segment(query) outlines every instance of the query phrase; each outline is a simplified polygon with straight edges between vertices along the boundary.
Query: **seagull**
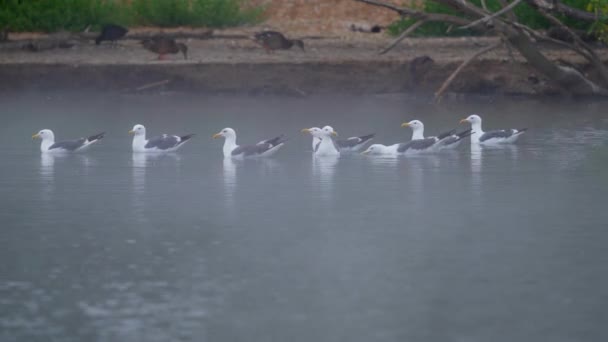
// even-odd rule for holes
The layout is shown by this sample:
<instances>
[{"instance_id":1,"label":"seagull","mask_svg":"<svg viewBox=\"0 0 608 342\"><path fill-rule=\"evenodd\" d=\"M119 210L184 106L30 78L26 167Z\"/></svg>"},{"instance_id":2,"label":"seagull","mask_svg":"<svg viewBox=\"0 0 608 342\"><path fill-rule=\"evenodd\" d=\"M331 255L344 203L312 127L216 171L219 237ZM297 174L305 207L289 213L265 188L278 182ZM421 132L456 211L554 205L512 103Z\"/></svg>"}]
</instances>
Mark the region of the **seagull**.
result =
<instances>
[{"instance_id":1,"label":"seagull","mask_svg":"<svg viewBox=\"0 0 608 342\"><path fill-rule=\"evenodd\" d=\"M302 133L308 133L313 137L312 142L312 150L314 151L321 140L320 136L321 134L321 128L317 127L313 127L309 128L306 128L301 130Z\"/></svg>"},{"instance_id":2,"label":"seagull","mask_svg":"<svg viewBox=\"0 0 608 342\"><path fill-rule=\"evenodd\" d=\"M461 120L460 123L470 122L473 132L471 136L471 143L488 144L486 145L499 144L505 144L514 143L528 128L516 129L495 130L484 132L481 127L482 123L480 116L473 114L464 119Z\"/></svg>"},{"instance_id":3,"label":"seagull","mask_svg":"<svg viewBox=\"0 0 608 342\"><path fill-rule=\"evenodd\" d=\"M61 153L82 151L88 148L92 144L98 141L104 137L105 132L90 136L87 138L81 138L74 140L55 142L55 139L53 131L49 129L43 129L32 136L32 139L41 138L41 144L40 148L42 153Z\"/></svg>"},{"instance_id":4,"label":"seagull","mask_svg":"<svg viewBox=\"0 0 608 342\"><path fill-rule=\"evenodd\" d=\"M315 127L301 130L302 132L309 133L313 136L313 150L315 155L320 156L336 156L340 154L340 150L336 143L332 138L338 135L331 126L326 126L322 129Z\"/></svg>"},{"instance_id":5,"label":"seagull","mask_svg":"<svg viewBox=\"0 0 608 342\"><path fill-rule=\"evenodd\" d=\"M355 136L340 140L334 140L340 152L359 152L364 146L368 142L372 140L375 134L370 134L362 136ZM320 139L317 135L322 129L315 127L307 129L301 131L309 133L313 136L312 142L312 146L313 152L320 140ZM332 126L325 126L328 127Z\"/></svg>"},{"instance_id":6,"label":"seagull","mask_svg":"<svg viewBox=\"0 0 608 342\"><path fill-rule=\"evenodd\" d=\"M176 150L180 147L187 141L192 138L195 134L190 134L182 136L170 135L164 134L160 136L149 139L146 139L146 128L140 124L136 124L128 133L134 135L132 144L133 152L157 153L164 152L171 152Z\"/></svg>"},{"instance_id":7,"label":"seagull","mask_svg":"<svg viewBox=\"0 0 608 342\"><path fill-rule=\"evenodd\" d=\"M430 138L434 138L438 144L437 147L441 149L448 148L456 148L461 142L464 138L472 134L472 129L469 129L456 134L454 134L456 130L453 130L443 133L438 136L434 137L427 137ZM412 140L424 139L424 124L419 120L413 120L411 121L402 123L401 127L412 127Z\"/></svg>"},{"instance_id":8,"label":"seagull","mask_svg":"<svg viewBox=\"0 0 608 342\"><path fill-rule=\"evenodd\" d=\"M220 132L213 135L213 139L224 137L225 141L223 147L223 153L225 158L230 157L235 158L258 157L266 157L274 154L283 146L286 141L284 134L271 139L261 141L254 145L236 145L236 133L234 129L230 128L223 128Z\"/></svg>"}]
</instances>

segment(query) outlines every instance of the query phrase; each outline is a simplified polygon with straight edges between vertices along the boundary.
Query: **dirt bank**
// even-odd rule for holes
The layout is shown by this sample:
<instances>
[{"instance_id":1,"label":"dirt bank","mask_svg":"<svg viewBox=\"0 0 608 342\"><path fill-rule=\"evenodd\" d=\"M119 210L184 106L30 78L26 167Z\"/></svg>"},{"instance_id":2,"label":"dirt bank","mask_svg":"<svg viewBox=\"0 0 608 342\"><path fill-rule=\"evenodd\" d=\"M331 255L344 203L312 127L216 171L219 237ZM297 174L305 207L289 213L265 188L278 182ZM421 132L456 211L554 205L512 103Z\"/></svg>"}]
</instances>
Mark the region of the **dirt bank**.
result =
<instances>
[{"instance_id":1,"label":"dirt bank","mask_svg":"<svg viewBox=\"0 0 608 342\"><path fill-rule=\"evenodd\" d=\"M0 91L60 89L99 89L132 90L154 82L162 82L164 89L186 91L261 93L267 92L300 95L337 92L358 93L376 93L414 91L429 93L434 92L463 59L485 46L492 44L495 38L454 38L410 39L388 54L380 56L375 53L391 41L390 37L363 33L317 39L305 39L306 51L292 50L267 54L250 40L221 38L222 35L251 34L255 29L223 31L215 35L217 39L190 41L190 60L184 60L176 55L167 61L156 61L154 55L145 50L135 41L123 41L118 49L107 45L97 46L89 42L69 49L59 49L42 52L0 52ZM450 92L497 94L544 94L555 93L555 89L532 70L517 56L511 61L505 51L498 50L488 54L468 67L455 81L450 88ZM574 64L583 62L567 51L554 50L549 53L552 58L560 58Z\"/></svg>"}]
</instances>

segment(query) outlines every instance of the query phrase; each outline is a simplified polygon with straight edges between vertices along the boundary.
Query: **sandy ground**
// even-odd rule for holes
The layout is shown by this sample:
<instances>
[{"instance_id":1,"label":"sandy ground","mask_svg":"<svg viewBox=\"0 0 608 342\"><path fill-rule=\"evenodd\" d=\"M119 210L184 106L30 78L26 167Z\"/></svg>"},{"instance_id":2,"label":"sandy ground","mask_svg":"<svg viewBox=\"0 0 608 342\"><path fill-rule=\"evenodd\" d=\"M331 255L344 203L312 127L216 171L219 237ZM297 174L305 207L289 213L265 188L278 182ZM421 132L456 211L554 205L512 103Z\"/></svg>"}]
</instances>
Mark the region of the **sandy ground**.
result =
<instances>
[{"instance_id":1,"label":"sandy ground","mask_svg":"<svg viewBox=\"0 0 608 342\"><path fill-rule=\"evenodd\" d=\"M183 40L189 47L189 59L185 61L181 55L172 55L168 60L158 61L155 55L142 48L138 41L129 39L122 40L117 47L106 44L97 47L92 41L85 41L67 49L57 49L38 52L0 50L0 77L13 81L0 86L0 90L27 89L32 86L43 88L51 86L64 87L122 88L137 87L150 82L166 81L170 88L182 90L272 92L306 94L337 91L356 92L390 92L417 91L434 92L450 74L464 59L496 41L494 37L438 38L408 38L384 56L377 53L393 40L386 35L345 31L340 35L315 36L297 35L291 37L304 39L306 51L295 49L268 54L252 40L234 37L249 37L261 27L216 31L212 39L201 40L195 39ZM467 67L452 84L449 91L469 93L538 94L557 93L551 85L527 65L516 52L511 59L505 49L497 49L486 54ZM569 51L548 48L543 51L551 58L563 60L573 64L583 64L583 60ZM433 61L422 68L414 68L411 62L419 57L430 57ZM598 50L601 55L608 56L608 50ZM19 38L27 38L32 35L22 34Z\"/></svg>"},{"instance_id":2,"label":"sandy ground","mask_svg":"<svg viewBox=\"0 0 608 342\"><path fill-rule=\"evenodd\" d=\"M437 62L448 63L462 60L476 51L496 41L496 39L490 37L468 38L413 38L405 40L389 53L381 56L377 53L391 42L392 38L382 34L353 33L339 37L309 38L304 37L306 52L296 48L285 51L278 51L272 54L267 53L251 40L243 39L230 39L184 40L189 47L189 60L184 61L181 55L170 56L170 61L157 61L155 55L143 49L136 40L122 40L117 48L106 43L98 47L92 42L85 42L69 49L58 49L41 52L15 51L0 51L0 63L103 64L189 63L224 62L230 63L285 62L300 63L311 62L370 61L374 62L385 61L405 61L422 56L428 56ZM552 58L562 58L574 63L581 62L572 52L561 50L552 50L547 53ZM485 55L480 59L503 60L509 59L506 50L499 49ZM249 35L253 30L248 31L216 33L217 36L232 34Z\"/></svg>"}]
</instances>

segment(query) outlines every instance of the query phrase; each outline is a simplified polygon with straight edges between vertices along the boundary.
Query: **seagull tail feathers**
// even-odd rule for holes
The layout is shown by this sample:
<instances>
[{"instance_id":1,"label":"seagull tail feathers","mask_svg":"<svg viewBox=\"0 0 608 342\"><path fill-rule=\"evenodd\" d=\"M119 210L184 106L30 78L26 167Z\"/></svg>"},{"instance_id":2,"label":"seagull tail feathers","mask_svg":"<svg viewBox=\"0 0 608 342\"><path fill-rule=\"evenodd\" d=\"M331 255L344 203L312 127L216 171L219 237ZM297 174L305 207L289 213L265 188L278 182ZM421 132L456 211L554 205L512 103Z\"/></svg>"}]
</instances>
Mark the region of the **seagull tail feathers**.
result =
<instances>
[{"instance_id":1,"label":"seagull tail feathers","mask_svg":"<svg viewBox=\"0 0 608 342\"><path fill-rule=\"evenodd\" d=\"M282 134L272 139L270 139L263 142L269 144L270 144L273 146L275 146L285 142L288 140L285 136L286 135Z\"/></svg>"},{"instance_id":2,"label":"seagull tail feathers","mask_svg":"<svg viewBox=\"0 0 608 342\"><path fill-rule=\"evenodd\" d=\"M452 129L452 130L440 134L436 137L440 140L442 140L454 134L455 130L456 129Z\"/></svg>"},{"instance_id":3,"label":"seagull tail feathers","mask_svg":"<svg viewBox=\"0 0 608 342\"><path fill-rule=\"evenodd\" d=\"M90 136L87 139L88 142L93 142L101 139L105 136L105 132L101 132L101 133Z\"/></svg>"},{"instance_id":4,"label":"seagull tail feathers","mask_svg":"<svg viewBox=\"0 0 608 342\"><path fill-rule=\"evenodd\" d=\"M375 133L371 133L373 134L363 135L365 136L359 136L359 139L361 139L361 142L365 142L372 139L375 135Z\"/></svg>"},{"instance_id":5,"label":"seagull tail feathers","mask_svg":"<svg viewBox=\"0 0 608 342\"><path fill-rule=\"evenodd\" d=\"M197 134L187 134L189 135L180 136L180 144L181 144L187 141L196 135Z\"/></svg>"},{"instance_id":6,"label":"seagull tail feathers","mask_svg":"<svg viewBox=\"0 0 608 342\"><path fill-rule=\"evenodd\" d=\"M466 130L461 132L457 134L456 134L460 140L461 139L462 139L473 134L474 133L471 128Z\"/></svg>"}]
</instances>

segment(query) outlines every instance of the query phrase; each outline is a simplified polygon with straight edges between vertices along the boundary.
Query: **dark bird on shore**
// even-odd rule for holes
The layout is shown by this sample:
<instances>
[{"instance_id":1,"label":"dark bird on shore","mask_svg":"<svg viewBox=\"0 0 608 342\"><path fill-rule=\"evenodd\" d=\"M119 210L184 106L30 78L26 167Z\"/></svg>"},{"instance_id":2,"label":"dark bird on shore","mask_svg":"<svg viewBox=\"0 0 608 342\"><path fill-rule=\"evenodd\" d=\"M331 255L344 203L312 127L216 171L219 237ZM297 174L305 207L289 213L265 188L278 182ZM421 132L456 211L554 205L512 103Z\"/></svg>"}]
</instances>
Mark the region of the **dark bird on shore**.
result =
<instances>
[{"instance_id":1,"label":"dark bird on shore","mask_svg":"<svg viewBox=\"0 0 608 342\"><path fill-rule=\"evenodd\" d=\"M262 32L255 33L254 37L255 41L262 45L266 51L269 53L275 50L286 50L290 48L295 45L304 51L304 44L302 40L298 40L296 39L292 40L285 37L282 33L274 31L266 31Z\"/></svg>"},{"instance_id":2,"label":"dark bird on shore","mask_svg":"<svg viewBox=\"0 0 608 342\"><path fill-rule=\"evenodd\" d=\"M350 29L350 30L354 32L371 33L381 33L385 28L379 25L374 25L370 27L366 25L359 25L351 24Z\"/></svg>"},{"instance_id":3,"label":"dark bird on shore","mask_svg":"<svg viewBox=\"0 0 608 342\"><path fill-rule=\"evenodd\" d=\"M128 31L128 29L124 27L118 25L112 24L104 25L99 36L95 40L96 45L99 45L103 41L109 41L115 44L116 40L120 39L125 36Z\"/></svg>"},{"instance_id":4,"label":"dark bird on shore","mask_svg":"<svg viewBox=\"0 0 608 342\"><path fill-rule=\"evenodd\" d=\"M187 52L188 52L188 48L185 44L181 43L177 43L174 39L163 37L156 37L158 38L146 39L141 42L144 48L150 51L159 55L158 58L159 60L163 60L166 54L176 54L179 52L181 52L186 60L188 59Z\"/></svg>"}]
</instances>

